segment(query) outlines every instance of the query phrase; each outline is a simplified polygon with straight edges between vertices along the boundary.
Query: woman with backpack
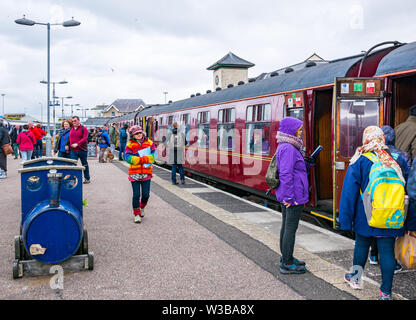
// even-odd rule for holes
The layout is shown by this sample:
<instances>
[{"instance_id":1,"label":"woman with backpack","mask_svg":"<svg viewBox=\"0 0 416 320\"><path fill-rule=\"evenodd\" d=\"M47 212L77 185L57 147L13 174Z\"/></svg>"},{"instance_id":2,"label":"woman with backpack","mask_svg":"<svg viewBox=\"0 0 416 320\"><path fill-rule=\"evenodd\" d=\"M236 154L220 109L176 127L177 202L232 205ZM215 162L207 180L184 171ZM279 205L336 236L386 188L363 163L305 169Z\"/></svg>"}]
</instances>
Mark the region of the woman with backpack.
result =
<instances>
[{"instance_id":1,"label":"woman with backpack","mask_svg":"<svg viewBox=\"0 0 416 320\"><path fill-rule=\"evenodd\" d=\"M339 214L340 230L353 230L355 234L355 244L352 271L344 275L344 279L353 289L362 289L361 278L368 256L370 246L373 239L377 241L382 282L380 288L380 300L392 300L392 286L396 262L394 250L396 237L404 235L404 210L398 208L391 219L380 220L383 210L375 212L376 206L371 206L375 201L379 201L380 197L375 193L368 197L368 192L375 192L379 187L386 187L391 183L384 183L383 186L377 184L377 180L373 176L379 174L378 180L389 181L402 191L393 193L397 198L401 193L402 200L391 196L381 199L383 203L393 203L398 199L398 203L404 204L404 196L405 180L402 167L406 169L406 164L402 157L391 155L385 143L383 131L378 126L368 126L363 133L363 145L358 147L354 155L351 159L345 177L341 195ZM367 217L365 207L370 212L371 220ZM388 172L387 178L383 178L383 172ZM372 188L367 188L370 181ZM385 226L379 223L385 221ZM369 203L370 199L374 202Z\"/></svg>"},{"instance_id":2,"label":"woman with backpack","mask_svg":"<svg viewBox=\"0 0 416 320\"><path fill-rule=\"evenodd\" d=\"M278 147L276 153L276 160L280 182L280 184L276 191L276 195L277 201L281 203L282 213L282 223L280 235L280 249L282 256L280 264L280 272L283 274L300 274L306 272L305 263L293 257L294 246L296 233L301 215L305 204L309 201L309 196L307 172L307 166L301 151L303 147L302 133L303 131L303 122L297 118L287 117L281 121L277 137Z\"/></svg>"},{"instance_id":3,"label":"woman with backpack","mask_svg":"<svg viewBox=\"0 0 416 320\"><path fill-rule=\"evenodd\" d=\"M29 126L30 125L27 124L23 125L23 130L19 134L16 140L16 143L19 144L22 157L22 160L25 161L31 160L31 157L34 150L34 146L36 143L36 139L33 133L29 131Z\"/></svg>"}]
</instances>

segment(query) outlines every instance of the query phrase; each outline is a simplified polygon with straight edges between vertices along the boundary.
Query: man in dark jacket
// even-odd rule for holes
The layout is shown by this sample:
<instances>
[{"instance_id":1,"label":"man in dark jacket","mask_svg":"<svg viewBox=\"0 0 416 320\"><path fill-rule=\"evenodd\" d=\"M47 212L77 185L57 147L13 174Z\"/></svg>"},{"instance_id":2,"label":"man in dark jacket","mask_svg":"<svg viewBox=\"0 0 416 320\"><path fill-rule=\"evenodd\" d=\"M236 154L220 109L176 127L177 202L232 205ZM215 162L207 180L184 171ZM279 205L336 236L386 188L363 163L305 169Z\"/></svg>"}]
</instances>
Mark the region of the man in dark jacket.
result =
<instances>
[{"instance_id":1,"label":"man in dark jacket","mask_svg":"<svg viewBox=\"0 0 416 320\"><path fill-rule=\"evenodd\" d=\"M4 124L3 120L4 119L0 118L0 179L3 179L7 177L7 156L3 151L2 147L6 144L10 143L10 141L8 131Z\"/></svg>"},{"instance_id":2,"label":"man in dark jacket","mask_svg":"<svg viewBox=\"0 0 416 320\"><path fill-rule=\"evenodd\" d=\"M396 140L395 147L403 151L407 152L412 160L416 157L416 104L409 108L409 115L408 119L404 122L400 124L395 128Z\"/></svg>"},{"instance_id":3,"label":"man in dark jacket","mask_svg":"<svg viewBox=\"0 0 416 320\"><path fill-rule=\"evenodd\" d=\"M408 153L404 151L400 150L395 147L395 144L396 138L394 130L391 126L387 125L385 125L381 127L385 137L385 143L389 149L391 153L396 153L400 155L404 160L409 168L411 167L411 160Z\"/></svg>"},{"instance_id":4,"label":"man in dark jacket","mask_svg":"<svg viewBox=\"0 0 416 320\"><path fill-rule=\"evenodd\" d=\"M176 121L172 126L172 130L168 133L165 141L163 142L168 149L168 156L169 154L168 164L172 164L171 179L173 185L178 184L176 180L176 170L179 169L180 179L182 184L185 184L185 180L184 173L183 164L185 161L185 149L186 141L184 133L178 130L178 125Z\"/></svg>"},{"instance_id":5,"label":"man in dark jacket","mask_svg":"<svg viewBox=\"0 0 416 320\"><path fill-rule=\"evenodd\" d=\"M10 137L14 153L14 159L17 159L19 155L19 146L16 141L17 139L18 133L19 135L19 130L20 126L18 125L14 125L12 129L10 135Z\"/></svg>"},{"instance_id":6,"label":"man in dark jacket","mask_svg":"<svg viewBox=\"0 0 416 320\"><path fill-rule=\"evenodd\" d=\"M127 131L128 127L128 124L124 124L123 126L124 127L120 129L120 147L119 156L119 160L123 160L124 158L125 150L128 139L128 135Z\"/></svg>"}]
</instances>

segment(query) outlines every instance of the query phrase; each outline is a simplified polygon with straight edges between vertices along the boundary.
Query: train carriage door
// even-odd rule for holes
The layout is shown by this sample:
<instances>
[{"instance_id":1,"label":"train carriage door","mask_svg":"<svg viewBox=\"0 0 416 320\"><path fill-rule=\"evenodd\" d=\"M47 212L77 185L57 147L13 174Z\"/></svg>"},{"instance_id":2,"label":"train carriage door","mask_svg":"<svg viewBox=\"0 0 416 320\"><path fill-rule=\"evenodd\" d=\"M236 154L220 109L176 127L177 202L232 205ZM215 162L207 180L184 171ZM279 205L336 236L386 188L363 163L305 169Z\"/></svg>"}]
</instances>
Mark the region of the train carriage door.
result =
<instances>
[{"instance_id":1,"label":"train carriage door","mask_svg":"<svg viewBox=\"0 0 416 320\"><path fill-rule=\"evenodd\" d=\"M343 182L349 163L357 148L362 145L362 134L365 128L372 125L383 126L383 116L384 80L380 78L336 78L334 87L333 118L333 124L332 128L333 136L333 195L334 199L333 204L334 228L338 228L338 221L339 205Z\"/></svg>"}]
</instances>

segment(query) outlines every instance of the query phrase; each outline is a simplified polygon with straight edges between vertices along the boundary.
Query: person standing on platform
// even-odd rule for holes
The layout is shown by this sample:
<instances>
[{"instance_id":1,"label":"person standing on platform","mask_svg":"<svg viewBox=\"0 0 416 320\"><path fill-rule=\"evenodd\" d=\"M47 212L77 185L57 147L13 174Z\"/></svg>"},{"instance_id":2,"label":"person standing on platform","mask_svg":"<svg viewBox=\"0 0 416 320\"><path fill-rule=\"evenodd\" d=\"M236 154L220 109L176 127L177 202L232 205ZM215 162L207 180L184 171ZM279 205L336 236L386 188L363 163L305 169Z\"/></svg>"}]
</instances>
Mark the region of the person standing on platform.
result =
<instances>
[{"instance_id":1,"label":"person standing on platform","mask_svg":"<svg viewBox=\"0 0 416 320\"><path fill-rule=\"evenodd\" d=\"M20 152L22 156L22 162L26 161L31 160L31 157L34 150L34 145L36 141L34 134L30 131L29 130L29 125L25 124L24 126L23 124L23 130L19 134L16 140L20 147Z\"/></svg>"},{"instance_id":2,"label":"person standing on platform","mask_svg":"<svg viewBox=\"0 0 416 320\"><path fill-rule=\"evenodd\" d=\"M408 119L404 122L398 125L395 129L396 138L395 147L399 149L408 153L412 161L416 156L416 104L409 108L409 115Z\"/></svg>"},{"instance_id":3,"label":"person standing on platform","mask_svg":"<svg viewBox=\"0 0 416 320\"><path fill-rule=\"evenodd\" d=\"M70 148L70 158L74 160L81 159L81 164L85 167L84 174L84 184L90 183L90 175L88 163L87 159L88 155L88 129L81 125L80 121L78 116L74 116L72 119L72 127L69 134L69 138L67 144Z\"/></svg>"},{"instance_id":4,"label":"person standing on platform","mask_svg":"<svg viewBox=\"0 0 416 320\"><path fill-rule=\"evenodd\" d=\"M18 159L19 155L19 145L16 141L18 136L20 127L19 125L15 125L12 129L10 135L10 137L14 153L14 159Z\"/></svg>"},{"instance_id":5,"label":"person standing on platform","mask_svg":"<svg viewBox=\"0 0 416 320\"><path fill-rule=\"evenodd\" d=\"M35 151L35 158L41 158L43 154L43 146L42 139L45 135L46 137L46 132L41 128L41 124L39 123L33 128L32 132L35 136L36 140L35 148L34 153Z\"/></svg>"},{"instance_id":6,"label":"person standing on platform","mask_svg":"<svg viewBox=\"0 0 416 320\"><path fill-rule=\"evenodd\" d=\"M109 130L110 148L111 153L113 154L115 153L115 149L117 141L117 134L118 136L117 128L117 124L115 123L113 123L111 128Z\"/></svg>"},{"instance_id":7,"label":"person standing on platform","mask_svg":"<svg viewBox=\"0 0 416 320\"><path fill-rule=\"evenodd\" d=\"M97 142L100 150L99 151L99 163L103 163L105 162L104 159L105 152L110 145L110 140L109 136L107 132L104 128L101 128L98 133L97 138Z\"/></svg>"},{"instance_id":8,"label":"person standing on platform","mask_svg":"<svg viewBox=\"0 0 416 320\"><path fill-rule=\"evenodd\" d=\"M120 147L119 156L119 160L123 160L124 158L125 150L128 138L128 134L127 132L128 128L128 124L124 124L122 128L120 130Z\"/></svg>"},{"instance_id":9,"label":"person standing on platform","mask_svg":"<svg viewBox=\"0 0 416 320\"><path fill-rule=\"evenodd\" d=\"M71 120L64 120L62 124L62 128L60 129L58 139L56 143L54 149L54 154L58 153L58 157L66 158L70 159L70 148L67 144L69 138L69 134L72 126Z\"/></svg>"},{"instance_id":10,"label":"person standing on platform","mask_svg":"<svg viewBox=\"0 0 416 320\"><path fill-rule=\"evenodd\" d=\"M152 165L157 157L156 147L150 139L146 137L141 126L136 125L129 128L130 139L125 148L125 161L130 164L128 172L128 178L132 185L133 192L132 203L134 218L134 223L140 223L145 214L145 208L148 202L150 195L150 187L153 170L153 166Z\"/></svg>"},{"instance_id":11,"label":"person standing on platform","mask_svg":"<svg viewBox=\"0 0 416 320\"><path fill-rule=\"evenodd\" d=\"M371 243L375 237L377 243L381 273L380 300L392 300L392 288L394 273L396 262L394 250L395 248L395 238L404 235L405 228L396 229L390 228L378 228L370 226L367 219L361 194L362 190L366 190L369 180L369 176L373 163L365 154L370 154L376 157L381 163L383 168L392 168L395 172L399 183L405 184L405 180L401 165L405 164L402 158L398 156L397 161L391 156L385 143L383 131L378 126L368 126L363 133L363 145L357 149L354 155L351 159L345 177L341 195L339 215L340 230L353 230L355 233L355 244L353 262L353 270L344 275L344 279L353 289L362 289L361 280L361 275L364 269L368 256ZM406 220L412 215L409 210Z\"/></svg>"},{"instance_id":12,"label":"person standing on platform","mask_svg":"<svg viewBox=\"0 0 416 320\"><path fill-rule=\"evenodd\" d=\"M301 152L303 145L302 135L303 129L303 122L297 118L287 117L281 121L279 129L276 136L278 145L276 153L276 161L280 180L280 184L276 191L276 200L281 203L282 213L282 224L280 234L280 249L282 256L280 263L280 272L283 274L300 274L306 272L305 262L297 259L293 255L296 233L303 210L304 206L309 200L308 181L306 164Z\"/></svg>"},{"instance_id":13,"label":"person standing on platform","mask_svg":"<svg viewBox=\"0 0 416 320\"><path fill-rule=\"evenodd\" d=\"M4 179L7 178L7 156L4 152L2 147L4 146L2 145L8 144L10 143L10 139L9 134L7 128L4 124L3 119L0 119L0 179Z\"/></svg>"},{"instance_id":14,"label":"person standing on platform","mask_svg":"<svg viewBox=\"0 0 416 320\"><path fill-rule=\"evenodd\" d=\"M185 181L183 165L185 161L185 148L186 142L184 133L179 131L177 122L174 122L172 126L173 128L168 134L164 143L168 150L169 155L168 162L171 166L171 181L173 185L178 184L176 180L176 172L178 168L180 176L181 183L185 185Z\"/></svg>"}]
</instances>

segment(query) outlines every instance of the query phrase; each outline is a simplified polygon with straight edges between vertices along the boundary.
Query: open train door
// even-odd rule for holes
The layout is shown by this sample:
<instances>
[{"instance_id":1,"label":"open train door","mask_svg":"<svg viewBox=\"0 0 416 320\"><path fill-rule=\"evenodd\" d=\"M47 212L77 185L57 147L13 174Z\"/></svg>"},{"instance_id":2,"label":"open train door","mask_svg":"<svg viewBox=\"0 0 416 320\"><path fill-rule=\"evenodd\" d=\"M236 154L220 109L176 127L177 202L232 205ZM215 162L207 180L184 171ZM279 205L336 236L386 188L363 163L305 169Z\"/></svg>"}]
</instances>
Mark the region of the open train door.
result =
<instances>
[{"instance_id":1,"label":"open train door","mask_svg":"<svg viewBox=\"0 0 416 320\"><path fill-rule=\"evenodd\" d=\"M383 126L384 94L384 79L380 78L335 78L334 91L332 133L333 131L333 161L332 165L333 173L333 228L339 229L339 222L338 218L341 193L344 179L349 163L357 148L362 145L362 135L365 128L372 125Z\"/></svg>"}]
</instances>

